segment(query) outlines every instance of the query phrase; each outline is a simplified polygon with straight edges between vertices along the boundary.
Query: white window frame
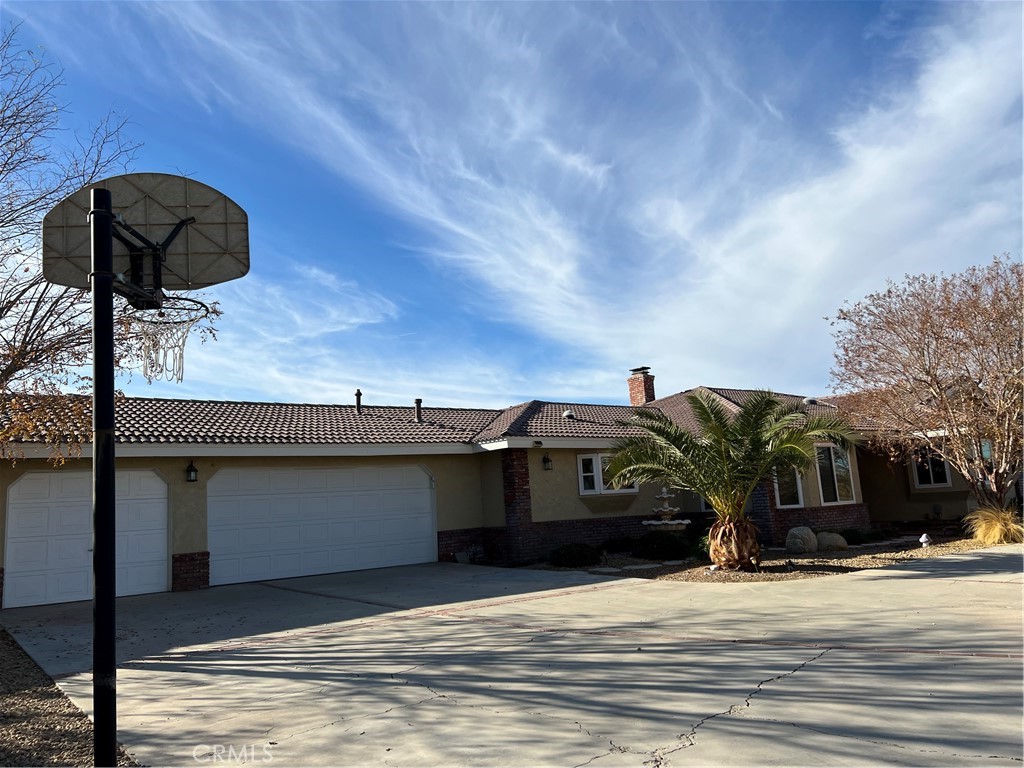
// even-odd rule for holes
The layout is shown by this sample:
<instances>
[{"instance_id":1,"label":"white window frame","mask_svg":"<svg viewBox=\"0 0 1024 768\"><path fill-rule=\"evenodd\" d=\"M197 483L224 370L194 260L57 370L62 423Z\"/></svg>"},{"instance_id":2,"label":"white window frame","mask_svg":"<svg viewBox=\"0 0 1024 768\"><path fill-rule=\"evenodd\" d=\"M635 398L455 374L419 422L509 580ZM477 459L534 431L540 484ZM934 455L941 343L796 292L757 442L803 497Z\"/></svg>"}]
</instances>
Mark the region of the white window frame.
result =
<instances>
[{"instance_id":1,"label":"white window frame","mask_svg":"<svg viewBox=\"0 0 1024 768\"><path fill-rule=\"evenodd\" d=\"M822 506L830 506L856 503L856 486L853 459L849 452L831 443L815 444L815 473L817 478L819 493L819 500ZM836 501L825 501L825 496L817 450L827 447L830 451L833 470L833 478ZM844 452L847 456L850 474L850 484L852 497L848 499L839 499L839 488L835 470L835 455L837 451Z\"/></svg>"},{"instance_id":2,"label":"white window frame","mask_svg":"<svg viewBox=\"0 0 1024 768\"><path fill-rule=\"evenodd\" d=\"M595 453L591 454L577 454L578 483L580 495L588 496L595 495L611 495L634 494L639 491L635 485L617 489L608 488L603 478L604 462L611 459L612 453ZM594 473L587 473L587 475L593 474L595 481L595 489L585 489L583 481L584 477L583 462L587 459L593 460Z\"/></svg>"},{"instance_id":3,"label":"white window frame","mask_svg":"<svg viewBox=\"0 0 1024 768\"><path fill-rule=\"evenodd\" d=\"M951 469L944 457L937 456L943 463L946 475L946 482L942 483L936 483L936 482L921 484L919 480L918 469L918 460L916 455L911 457L909 467L913 484L915 489L924 490L929 490L941 488L950 488L952 485L952 480ZM922 446L919 450L924 451L934 454L935 452L926 446ZM929 460L928 469L929 477L933 477L931 465Z\"/></svg>"},{"instance_id":4,"label":"white window frame","mask_svg":"<svg viewBox=\"0 0 1024 768\"><path fill-rule=\"evenodd\" d=\"M791 467L788 471L791 471L794 475L798 496L798 504L782 504L779 492L778 480L777 475L773 476L773 483L775 494L776 507L780 509L795 509L805 507L802 486L801 475L795 467Z\"/></svg>"}]
</instances>

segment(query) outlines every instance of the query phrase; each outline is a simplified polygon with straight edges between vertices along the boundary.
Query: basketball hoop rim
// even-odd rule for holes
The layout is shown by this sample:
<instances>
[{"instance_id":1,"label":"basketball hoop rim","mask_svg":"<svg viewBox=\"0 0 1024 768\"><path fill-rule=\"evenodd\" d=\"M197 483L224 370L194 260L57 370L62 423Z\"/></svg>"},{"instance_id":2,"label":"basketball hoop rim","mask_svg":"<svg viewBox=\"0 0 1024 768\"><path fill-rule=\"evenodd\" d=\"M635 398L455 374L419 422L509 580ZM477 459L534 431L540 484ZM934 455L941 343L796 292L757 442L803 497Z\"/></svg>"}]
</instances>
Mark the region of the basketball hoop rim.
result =
<instances>
[{"instance_id":1,"label":"basketball hoop rim","mask_svg":"<svg viewBox=\"0 0 1024 768\"><path fill-rule=\"evenodd\" d=\"M194 324L210 316L211 307L203 301L190 297L171 294L164 294L162 306L158 309L140 309L128 304L124 309L123 316L136 322L154 325L180 325L188 323ZM165 316L169 312L183 315L171 318ZM141 313L153 313L155 317L146 317Z\"/></svg>"}]
</instances>

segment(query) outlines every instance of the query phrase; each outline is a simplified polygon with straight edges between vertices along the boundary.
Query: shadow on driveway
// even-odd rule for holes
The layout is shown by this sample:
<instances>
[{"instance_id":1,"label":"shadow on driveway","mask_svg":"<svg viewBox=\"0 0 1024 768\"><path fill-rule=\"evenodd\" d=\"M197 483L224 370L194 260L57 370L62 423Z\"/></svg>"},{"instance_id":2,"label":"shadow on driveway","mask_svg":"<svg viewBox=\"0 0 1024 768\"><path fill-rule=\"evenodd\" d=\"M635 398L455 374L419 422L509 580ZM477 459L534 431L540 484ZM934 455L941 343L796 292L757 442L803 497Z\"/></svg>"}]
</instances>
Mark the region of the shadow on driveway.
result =
<instances>
[{"instance_id":1,"label":"shadow on driveway","mask_svg":"<svg viewBox=\"0 0 1024 768\"><path fill-rule=\"evenodd\" d=\"M256 635L294 631L337 622L367 619L386 613L467 601L497 599L586 585L620 581L583 573L497 568L441 563L428 564L214 587L206 590L125 597L117 599L117 663L161 654L170 649L230 642ZM55 678L92 669L92 602L75 603L7 609L0 612L1 624L48 674Z\"/></svg>"}]
</instances>

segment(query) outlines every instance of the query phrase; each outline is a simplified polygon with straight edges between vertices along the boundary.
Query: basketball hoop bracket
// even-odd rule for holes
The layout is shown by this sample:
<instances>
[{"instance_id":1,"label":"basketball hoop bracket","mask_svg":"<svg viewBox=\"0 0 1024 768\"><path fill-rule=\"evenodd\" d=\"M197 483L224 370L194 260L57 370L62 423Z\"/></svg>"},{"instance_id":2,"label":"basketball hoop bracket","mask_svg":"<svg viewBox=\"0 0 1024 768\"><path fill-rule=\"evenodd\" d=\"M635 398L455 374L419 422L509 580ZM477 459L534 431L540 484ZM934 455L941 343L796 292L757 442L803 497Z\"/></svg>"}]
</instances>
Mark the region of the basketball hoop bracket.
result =
<instances>
[{"instance_id":1,"label":"basketball hoop bracket","mask_svg":"<svg viewBox=\"0 0 1024 768\"><path fill-rule=\"evenodd\" d=\"M197 220L192 216L178 221L169 234L162 242L153 242L126 222L122 214L117 214L114 219L112 236L128 250L130 273L128 281L123 274L115 276L114 290L126 299L135 309L159 309L163 304L162 273L168 247L185 227Z\"/></svg>"}]
</instances>

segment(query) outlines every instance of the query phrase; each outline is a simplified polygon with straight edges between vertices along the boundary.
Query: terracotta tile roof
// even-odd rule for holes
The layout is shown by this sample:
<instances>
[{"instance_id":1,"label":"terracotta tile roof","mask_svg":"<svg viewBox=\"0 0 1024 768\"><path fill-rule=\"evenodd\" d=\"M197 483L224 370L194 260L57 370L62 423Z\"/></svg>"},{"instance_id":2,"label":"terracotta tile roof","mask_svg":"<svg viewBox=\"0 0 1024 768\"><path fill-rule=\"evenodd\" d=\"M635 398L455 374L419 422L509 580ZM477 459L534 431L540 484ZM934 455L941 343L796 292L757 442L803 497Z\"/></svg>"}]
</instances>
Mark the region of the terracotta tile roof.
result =
<instances>
[{"instance_id":1,"label":"terracotta tile roof","mask_svg":"<svg viewBox=\"0 0 1024 768\"><path fill-rule=\"evenodd\" d=\"M832 407L850 423L854 429L864 433L877 433L888 432L898 428L894 422L881 421L874 417L865 416L857 406L864 393L850 393L848 394L836 394L822 396L818 398L820 402L825 403Z\"/></svg>"},{"instance_id":2,"label":"terracotta tile roof","mask_svg":"<svg viewBox=\"0 0 1024 768\"><path fill-rule=\"evenodd\" d=\"M618 424L618 420L628 420L635 410L631 407L572 403L554 403L535 400L508 408L484 430L476 436L475 441L482 443L491 442L510 437L605 439L616 439L629 433L629 429ZM566 412L573 413L572 419L565 416Z\"/></svg>"},{"instance_id":3,"label":"terracotta tile roof","mask_svg":"<svg viewBox=\"0 0 1024 768\"><path fill-rule=\"evenodd\" d=\"M633 431L617 422L628 420L635 410L628 406L549 402L534 400L504 409L422 408L422 422L416 422L414 407L364 405L360 414L353 405L298 404L147 398L119 398L116 408L116 439L119 444L349 445L484 444L511 438L574 438L584 440L615 440ZM41 408L31 419L42 426L20 442L43 442L54 434L72 437L75 442L91 442L91 400L84 396L67 396L39 401L21 400ZM685 396L701 389L716 395L727 409L735 412L754 390L700 388L651 401L644 408L662 411L683 428L694 431L699 427ZM834 398L820 398L818 403L807 406L809 413L837 414ZM797 395L779 394L783 401L799 405L804 399ZM0 427L10 422L10 400L6 411L0 412Z\"/></svg>"},{"instance_id":4,"label":"terracotta tile roof","mask_svg":"<svg viewBox=\"0 0 1024 768\"><path fill-rule=\"evenodd\" d=\"M808 415L817 416L838 416L838 408L825 397L811 397L775 392L774 396L785 405L803 408ZM720 388L706 388L738 407L757 390L728 389Z\"/></svg>"},{"instance_id":5,"label":"terracotta tile roof","mask_svg":"<svg viewBox=\"0 0 1024 768\"><path fill-rule=\"evenodd\" d=\"M382 444L467 443L502 412L486 409L422 408L422 422L416 422L414 407L364 406L358 415L354 405L325 405L135 398L123 398L116 403L116 439L118 443L181 444ZM91 440L91 404L87 400L71 431L81 439ZM48 402L48 408L56 408L60 402L81 404L81 399L71 397ZM46 421L60 423L63 414L55 414ZM30 440L42 440L43 434L31 435Z\"/></svg>"},{"instance_id":6,"label":"terracotta tile roof","mask_svg":"<svg viewBox=\"0 0 1024 768\"><path fill-rule=\"evenodd\" d=\"M700 427L687 400L687 395L702 391L714 394L728 411L736 413L745 401L758 390L702 387L692 389L652 401L646 407L657 408L666 414L677 424L691 431L695 431ZM803 396L783 393L774 393L777 398L786 405L795 406L802 406L809 415L820 416L834 416L841 415L841 410L832 402L832 398L807 398Z\"/></svg>"}]
</instances>

